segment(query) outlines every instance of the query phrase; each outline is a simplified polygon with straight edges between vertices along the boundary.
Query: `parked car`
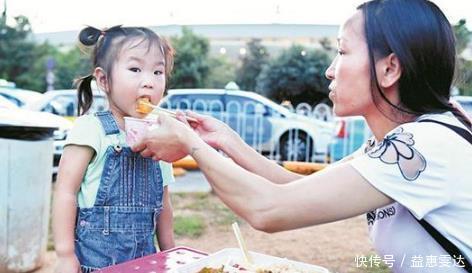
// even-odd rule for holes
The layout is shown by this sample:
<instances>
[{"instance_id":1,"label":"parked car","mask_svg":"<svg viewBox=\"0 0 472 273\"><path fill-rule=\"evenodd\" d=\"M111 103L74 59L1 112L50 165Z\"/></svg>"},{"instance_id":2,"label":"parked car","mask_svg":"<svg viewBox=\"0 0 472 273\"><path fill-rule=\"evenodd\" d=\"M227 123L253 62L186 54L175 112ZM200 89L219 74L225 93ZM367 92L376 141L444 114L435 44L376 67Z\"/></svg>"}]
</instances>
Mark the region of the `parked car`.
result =
<instances>
[{"instance_id":1,"label":"parked car","mask_svg":"<svg viewBox=\"0 0 472 273\"><path fill-rule=\"evenodd\" d=\"M54 90L45 92L41 98L41 99L25 106L25 108L32 110L37 111L47 112L62 116L68 119L73 121L77 116L78 103L77 90L73 89L67 89L65 90ZM93 102L92 106L90 110L92 112L101 111L108 108L108 104L107 99L105 94L98 90L93 90Z\"/></svg>"},{"instance_id":2,"label":"parked car","mask_svg":"<svg viewBox=\"0 0 472 273\"><path fill-rule=\"evenodd\" d=\"M364 118L360 116L354 116L350 117L336 117L334 121L336 126L335 133L331 143L330 142L329 155L330 161L333 162L337 161L351 154L362 146L367 140L371 135L370 130Z\"/></svg>"},{"instance_id":3,"label":"parked car","mask_svg":"<svg viewBox=\"0 0 472 273\"><path fill-rule=\"evenodd\" d=\"M41 93L34 91L16 88L0 87L0 96L1 96L9 100L15 104L19 107L22 107L33 102L38 100L42 97L42 93Z\"/></svg>"},{"instance_id":4,"label":"parked car","mask_svg":"<svg viewBox=\"0 0 472 273\"><path fill-rule=\"evenodd\" d=\"M0 96L0 109L14 109L18 108L18 106L9 100L5 98L2 96Z\"/></svg>"},{"instance_id":5,"label":"parked car","mask_svg":"<svg viewBox=\"0 0 472 273\"><path fill-rule=\"evenodd\" d=\"M235 90L215 89L176 89L168 91L168 95L162 100L161 107L172 109L190 110L211 115L223 121L240 134L244 141L264 154L274 156L276 160L324 161L326 157L333 130L332 123L321 121L291 112L287 109L264 97L253 92Z\"/></svg>"},{"instance_id":6,"label":"parked car","mask_svg":"<svg viewBox=\"0 0 472 273\"><path fill-rule=\"evenodd\" d=\"M44 93L41 99L30 104L25 105L25 108L29 110L50 113L59 116L63 119L67 120L72 127L73 121L76 119L78 106L77 90L73 89L69 89L67 90L58 90L48 91ZM54 167L55 172L62 154L68 130L60 130L55 132L54 139L55 137ZM106 96L101 92L94 90L94 100L90 111L94 112L103 110L108 108L108 104Z\"/></svg>"},{"instance_id":7,"label":"parked car","mask_svg":"<svg viewBox=\"0 0 472 273\"><path fill-rule=\"evenodd\" d=\"M54 133L53 137L54 139L54 150L53 173L57 173L57 168L62 151L66 135L73 125L72 122L60 116L49 113L33 111L22 108L17 107L16 105L2 97L0 97L0 121L3 119L14 120L18 117L18 120L30 120L32 125L40 125L44 123L54 126L58 128ZM5 100L9 104L4 104Z\"/></svg>"}]
</instances>

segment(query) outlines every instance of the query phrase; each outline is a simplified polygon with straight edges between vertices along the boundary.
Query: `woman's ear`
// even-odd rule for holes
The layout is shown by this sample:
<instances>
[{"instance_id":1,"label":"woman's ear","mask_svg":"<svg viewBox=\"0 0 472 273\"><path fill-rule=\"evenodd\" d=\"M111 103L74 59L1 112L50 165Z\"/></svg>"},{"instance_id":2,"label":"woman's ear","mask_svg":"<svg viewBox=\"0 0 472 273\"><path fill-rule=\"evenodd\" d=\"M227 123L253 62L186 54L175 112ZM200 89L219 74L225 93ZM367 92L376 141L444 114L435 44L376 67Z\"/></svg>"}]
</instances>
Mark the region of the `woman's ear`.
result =
<instances>
[{"instance_id":1,"label":"woman's ear","mask_svg":"<svg viewBox=\"0 0 472 273\"><path fill-rule=\"evenodd\" d=\"M96 67L94 71L94 76L96 80L98 87L103 91L107 93L109 92L109 87L107 75L104 70L100 67Z\"/></svg>"},{"instance_id":2,"label":"woman's ear","mask_svg":"<svg viewBox=\"0 0 472 273\"><path fill-rule=\"evenodd\" d=\"M393 53L392 53L377 62L378 67L377 68L378 74L377 78L380 85L383 89L387 89L393 86L398 82L400 78L402 73L402 69L401 64L397 56Z\"/></svg>"}]
</instances>

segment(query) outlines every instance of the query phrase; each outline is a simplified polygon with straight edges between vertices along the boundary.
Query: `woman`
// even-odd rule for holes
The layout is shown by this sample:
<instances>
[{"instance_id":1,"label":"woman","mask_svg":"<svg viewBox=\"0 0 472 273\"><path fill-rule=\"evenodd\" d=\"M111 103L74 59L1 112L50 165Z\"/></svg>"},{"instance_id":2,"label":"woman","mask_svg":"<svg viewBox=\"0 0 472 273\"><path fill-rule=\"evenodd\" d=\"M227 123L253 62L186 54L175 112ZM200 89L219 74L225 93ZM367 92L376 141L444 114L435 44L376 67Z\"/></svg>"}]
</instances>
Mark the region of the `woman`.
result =
<instances>
[{"instance_id":1,"label":"woman","mask_svg":"<svg viewBox=\"0 0 472 273\"><path fill-rule=\"evenodd\" d=\"M465 272L464 266L472 259L472 184L468 161L472 156L471 122L449 103L449 91L452 83L455 65L455 43L450 24L437 6L427 0L375 0L363 4L341 27L338 40L338 54L326 72L327 78L331 80L329 96L334 105L334 112L339 116L363 115L373 134L373 138L358 152L320 172L305 177L289 172L258 154L224 124L212 118L189 113L200 122L186 127L184 114L179 114L180 122L164 116L159 117L162 129L153 131L134 149L144 156L171 161L190 153L195 159L216 193L225 204L250 223L254 228L270 232L293 229L335 221L367 213L370 235L379 254L395 258L393 272ZM232 160L228 160L211 147L223 150ZM418 267L419 256L423 259L423 267Z\"/></svg>"}]
</instances>

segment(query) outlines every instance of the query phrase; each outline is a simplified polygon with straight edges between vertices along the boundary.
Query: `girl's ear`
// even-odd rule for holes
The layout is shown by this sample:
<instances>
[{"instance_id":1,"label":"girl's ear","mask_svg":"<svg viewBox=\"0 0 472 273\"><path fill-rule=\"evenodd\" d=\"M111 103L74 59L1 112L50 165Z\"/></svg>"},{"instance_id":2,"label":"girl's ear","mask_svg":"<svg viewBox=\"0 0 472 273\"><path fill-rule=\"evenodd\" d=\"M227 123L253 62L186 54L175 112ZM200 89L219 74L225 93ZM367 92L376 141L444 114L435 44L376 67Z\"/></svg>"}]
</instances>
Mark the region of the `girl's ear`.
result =
<instances>
[{"instance_id":1,"label":"girl's ear","mask_svg":"<svg viewBox=\"0 0 472 273\"><path fill-rule=\"evenodd\" d=\"M107 75L104 70L100 67L96 67L94 71L94 76L96 80L98 87L103 91L107 93L109 92L109 87Z\"/></svg>"},{"instance_id":2,"label":"girl's ear","mask_svg":"<svg viewBox=\"0 0 472 273\"><path fill-rule=\"evenodd\" d=\"M377 70L378 76L377 74L378 81L380 85L383 89L387 89L397 84L400 78L402 73L402 69L401 64L397 56L393 53L392 53L377 62Z\"/></svg>"}]
</instances>

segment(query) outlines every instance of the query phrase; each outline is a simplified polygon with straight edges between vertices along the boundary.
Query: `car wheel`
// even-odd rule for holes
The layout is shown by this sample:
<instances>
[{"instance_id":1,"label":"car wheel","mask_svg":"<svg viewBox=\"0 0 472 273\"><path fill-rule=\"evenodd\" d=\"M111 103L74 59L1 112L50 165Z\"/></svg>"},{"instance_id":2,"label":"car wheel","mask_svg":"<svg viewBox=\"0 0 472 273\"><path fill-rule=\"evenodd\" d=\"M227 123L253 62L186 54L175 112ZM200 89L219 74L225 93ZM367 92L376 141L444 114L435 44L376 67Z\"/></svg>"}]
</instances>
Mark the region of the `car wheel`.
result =
<instances>
[{"instance_id":1,"label":"car wheel","mask_svg":"<svg viewBox=\"0 0 472 273\"><path fill-rule=\"evenodd\" d=\"M311 161L313 153L313 139L307 135L304 131L296 130L292 130L286 133L280 138L279 145L280 161Z\"/></svg>"}]
</instances>

